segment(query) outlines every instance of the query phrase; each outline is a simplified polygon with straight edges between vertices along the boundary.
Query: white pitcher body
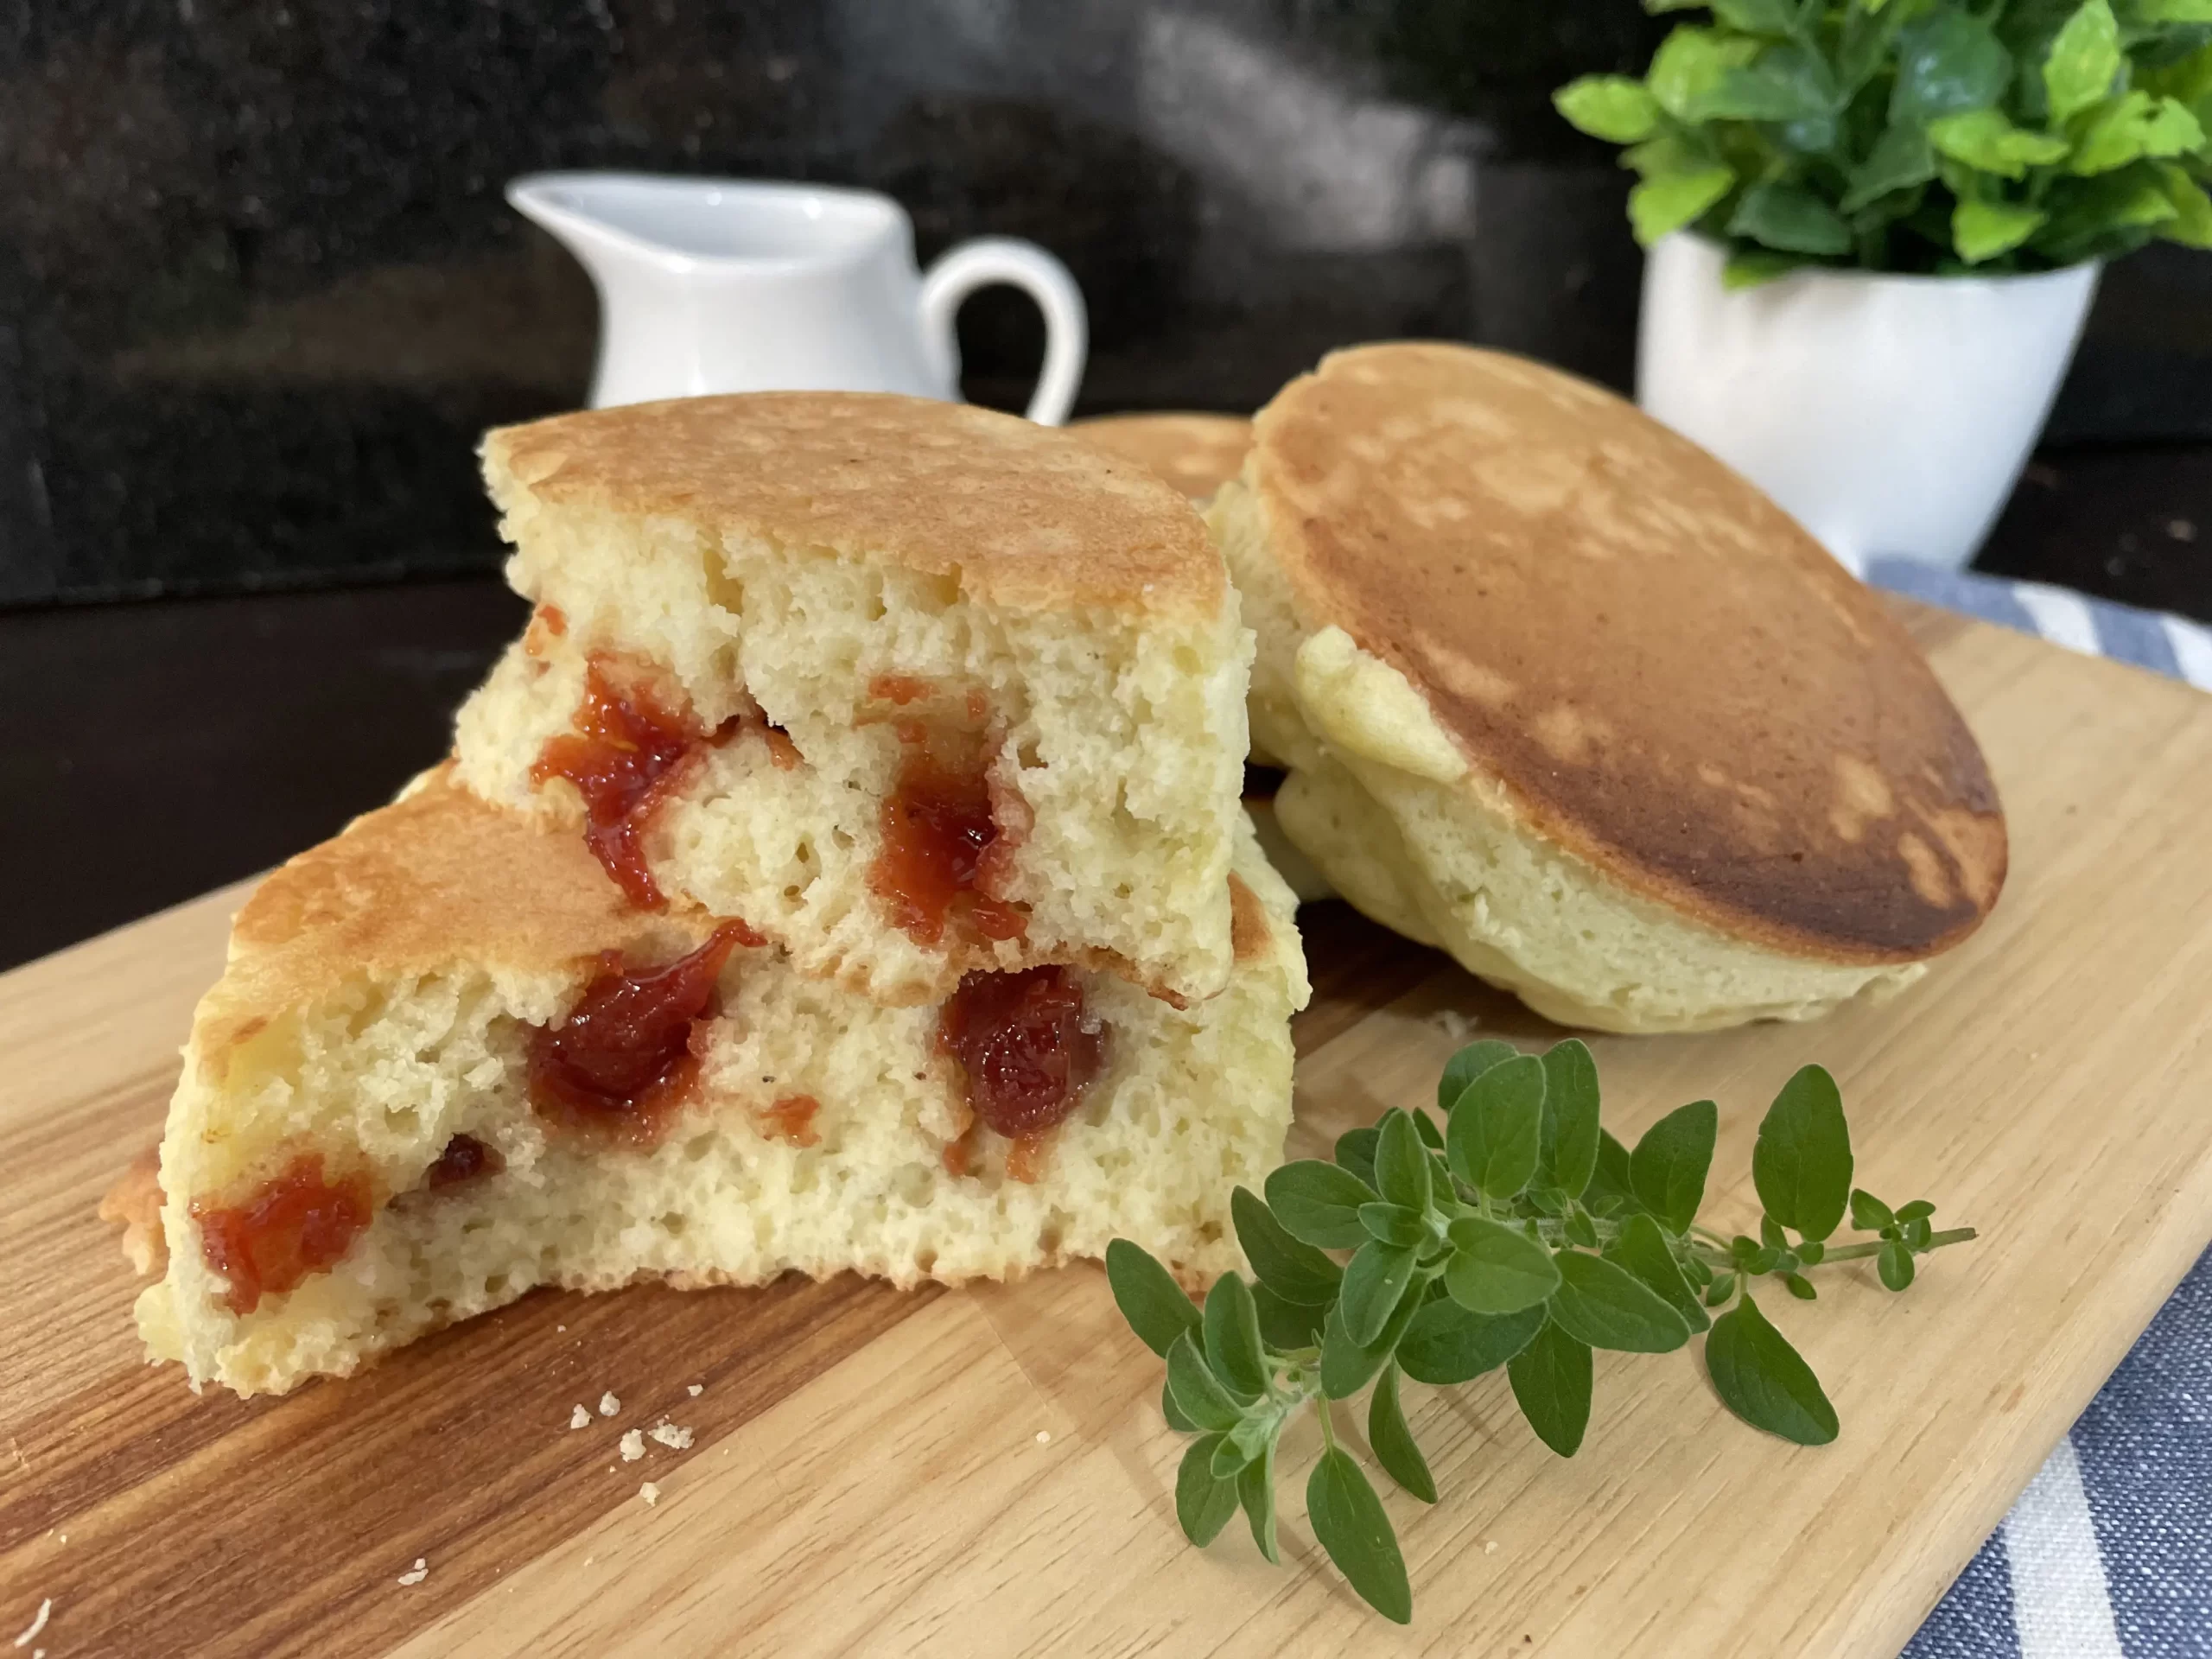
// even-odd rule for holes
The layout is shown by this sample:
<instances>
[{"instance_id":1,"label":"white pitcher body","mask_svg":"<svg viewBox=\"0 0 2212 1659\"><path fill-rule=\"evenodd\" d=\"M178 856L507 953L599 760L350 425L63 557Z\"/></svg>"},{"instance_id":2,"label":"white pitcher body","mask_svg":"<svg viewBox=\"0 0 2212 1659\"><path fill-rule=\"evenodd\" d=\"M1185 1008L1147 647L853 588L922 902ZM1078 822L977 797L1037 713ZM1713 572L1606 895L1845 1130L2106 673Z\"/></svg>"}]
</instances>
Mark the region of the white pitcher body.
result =
<instances>
[{"instance_id":1,"label":"white pitcher body","mask_svg":"<svg viewBox=\"0 0 2212 1659\"><path fill-rule=\"evenodd\" d=\"M959 397L952 316L964 294L989 281L1014 281L1035 294L1047 314L1049 353L1030 416L1057 424L1071 405L1085 346L1080 293L1058 261L1024 243L974 242L949 252L925 280L917 270L911 220L894 201L874 193L784 183L681 179L614 172L536 175L515 181L506 193L512 206L558 238L586 266L601 300L601 346L589 401L597 407L707 393L770 390L873 390L951 400Z\"/></svg>"}]
</instances>

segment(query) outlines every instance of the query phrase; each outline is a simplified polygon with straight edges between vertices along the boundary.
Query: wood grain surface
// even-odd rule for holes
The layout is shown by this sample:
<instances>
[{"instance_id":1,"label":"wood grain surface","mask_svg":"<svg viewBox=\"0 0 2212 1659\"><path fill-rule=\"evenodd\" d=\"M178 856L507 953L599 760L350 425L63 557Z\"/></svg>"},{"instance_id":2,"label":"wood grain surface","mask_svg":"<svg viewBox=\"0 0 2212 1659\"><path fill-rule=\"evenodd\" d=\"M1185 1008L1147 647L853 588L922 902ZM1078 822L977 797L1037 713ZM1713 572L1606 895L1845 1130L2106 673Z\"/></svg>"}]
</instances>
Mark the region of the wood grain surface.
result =
<instances>
[{"instance_id":1,"label":"wood grain surface","mask_svg":"<svg viewBox=\"0 0 2212 1659\"><path fill-rule=\"evenodd\" d=\"M1367 1613L1319 1560L1299 1502L1313 1434L1286 1447L1284 1570L1262 1563L1239 1525L1204 1554L1187 1548L1172 1517L1178 1438L1158 1418L1159 1365L1122 1327L1095 1268L980 1290L902 1295L854 1279L743 1290L541 1295L423 1343L358 1379L255 1403L190 1393L175 1369L144 1366L128 1316L135 1283L95 1209L102 1191L158 1129L191 1003L219 969L232 889L0 977L0 1642L54 1602L38 1645L53 1659L95 1655L1332 1652L1587 1655L1885 1656L1899 1649L2212 1234L2212 698L1980 626L1916 613L1914 625L1987 748L2013 824L2012 881L1991 924L1903 1000L1821 1022L1688 1038L1599 1039L1609 1123L1625 1136L1687 1098L1716 1096L1722 1124L1708 1212L1724 1225L1751 1220L1749 1143L1768 1099L1798 1064L1821 1059L1844 1084L1864 1184L1896 1201L1925 1193L1984 1239L1933 1257L1908 1295L1886 1295L1865 1264L1823 1274L1820 1303L1763 1302L1824 1378L1844 1425L1832 1447L1787 1447L1726 1417L1691 1356L1599 1356L1597 1413L1580 1455L1557 1459L1519 1421L1501 1375L1408 1399L1445 1497L1433 1510L1391 1496L1415 1586L1415 1623L1402 1632ZM1319 995L1300 1021L1295 1157L1393 1103L1418 1102L1468 1028L1541 1042L1550 1028L1452 967L1329 905L1304 913ZM624 1464L616 1440L666 1414L696 1438Z\"/></svg>"}]
</instances>

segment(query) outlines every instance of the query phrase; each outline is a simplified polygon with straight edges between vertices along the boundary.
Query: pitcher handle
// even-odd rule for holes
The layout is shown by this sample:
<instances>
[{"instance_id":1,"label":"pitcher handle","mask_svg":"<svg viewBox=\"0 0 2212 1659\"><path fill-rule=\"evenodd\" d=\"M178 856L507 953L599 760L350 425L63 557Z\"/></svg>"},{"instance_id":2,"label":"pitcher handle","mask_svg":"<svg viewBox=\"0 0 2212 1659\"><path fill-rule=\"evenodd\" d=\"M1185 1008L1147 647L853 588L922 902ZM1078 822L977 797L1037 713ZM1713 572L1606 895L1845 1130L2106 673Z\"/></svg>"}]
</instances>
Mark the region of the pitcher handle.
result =
<instances>
[{"instance_id":1,"label":"pitcher handle","mask_svg":"<svg viewBox=\"0 0 2212 1659\"><path fill-rule=\"evenodd\" d=\"M1038 383L1027 410L1027 418L1044 425L1062 425L1074 404L1087 358L1087 312L1079 286L1065 266L1052 254L1033 243L1015 238L986 238L965 242L947 251L932 264L922 281L918 306L925 345L946 385L957 386L958 353L954 321L959 306L976 289L1003 282L1024 289L1038 303L1046 323L1046 352Z\"/></svg>"}]
</instances>

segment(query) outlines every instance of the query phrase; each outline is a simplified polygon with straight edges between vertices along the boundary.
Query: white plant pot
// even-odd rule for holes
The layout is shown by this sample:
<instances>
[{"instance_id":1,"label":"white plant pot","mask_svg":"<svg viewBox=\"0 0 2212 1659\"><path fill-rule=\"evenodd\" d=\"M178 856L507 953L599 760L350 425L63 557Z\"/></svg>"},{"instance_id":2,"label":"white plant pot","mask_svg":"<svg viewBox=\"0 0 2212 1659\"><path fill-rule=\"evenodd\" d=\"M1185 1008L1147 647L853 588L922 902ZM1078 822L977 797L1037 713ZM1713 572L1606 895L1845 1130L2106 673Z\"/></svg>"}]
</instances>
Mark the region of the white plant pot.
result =
<instances>
[{"instance_id":1,"label":"white plant pot","mask_svg":"<svg viewBox=\"0 0 2212 1659\"><path fill-rule=\"evenodd\" d=\"M1718 244L1685 232L1664 238L1650 251L1643 274L1637 399L1649 413L1713 453L1759 486L1847 565L1860 569L1869 556L1901 556L1955 569L1971 559L2002 507L2044 424L2077 340L2100 275L2094 264L2030 276L1935 277L1809 269L1753 289L1727 291L1720 280L1726 254Z\"/></svg>"}]
</instances>

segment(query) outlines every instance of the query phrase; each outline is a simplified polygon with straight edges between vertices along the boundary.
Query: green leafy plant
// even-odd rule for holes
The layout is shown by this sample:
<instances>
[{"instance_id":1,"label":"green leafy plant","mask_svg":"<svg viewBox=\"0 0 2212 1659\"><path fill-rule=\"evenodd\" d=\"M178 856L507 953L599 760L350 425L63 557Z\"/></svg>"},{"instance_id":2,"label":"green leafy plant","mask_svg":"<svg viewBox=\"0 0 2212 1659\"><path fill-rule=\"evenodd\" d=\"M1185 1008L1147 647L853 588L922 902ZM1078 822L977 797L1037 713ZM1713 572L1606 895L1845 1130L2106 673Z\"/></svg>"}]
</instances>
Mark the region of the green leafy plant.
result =
<instances>
[{"instance_id":1,"label":"green leafy plant","mask_svg":"<svg viewBox=\"0 0 2212 1659\"><path fill-rule=\"evenodd\" d=\"M1629 210L1637 239L1646 244L1687 226L1727 245L1729 285L1747 286L1808 264L1934 274L2031 271L2120 256L2157 236L2198 248L2212 245L2212 0L1645 0L1648 10L1707 10L1712 21L1679 24L1660 45L1643 79L1592 74L1560 88L1554 104L1582 131L1627 147L1623 162L1638 174Z\"/></svg>"},{"instance_id":2,"label":"green leafy plant","mask_svg":"<svg viewBox=\"0 0 2212 1659\"><path fill-rule=\"evenodd\" d=\"M1437 1094L1444 1121L1398 1109L1337 1141L1332 1160L1288 1163L1268 1178L1264 1198L1238 1186L1231 1218L1253 1275L1224 1274L1199 1307L1142 1248L1116 1238L1106 1254L1112 1293L1134 1332L1167 1363L1162 1408L1172 1427L1194 1436L1177 1478L1176 1512L1191 1541L1205 1546L1243 1510L1262 1554L1278 1561L1274 1465L1283 1429L1308 1407L1316 1408L1323 1451L1306 1483L1307 1518L1316 1537L1361 1597L1402 1624L1412 1616L1408 1574L1386 1509L1333 1422L1331 1406L1370 1387L1367 1442L1382 1471L1415 1499L1434 1503L1438 1488L1405 1416L1402 1384L1458 1385L1503 1366L1522 1413L1547 1446L1571 1457L1582 1443L1592 1405L1593 1350L1670 1352L1704 1332L1706 1370L1722 1402L1745 1422L1802 1445L1825 1444L1838 1434L1838 1417L1809 1367L1751 1299L1751 1282L1764 1277L1804 1300L1817 1295L1806 1271L1873 1257L1882 1284L1897 1292L1911 1283L1917 1256L1975 1236L1971 1227L1935 1231L1926 1200L1893 1209L1852 1185L1853 1159L1840 1093L1826 1070L1808 1065L1789 1079L1763 1120L1753 1157L1760 1236L1726 1236L1697 1222L1718 1130L1715 1103L1700 1100L1662 1117L1629 1149L1601 1128L1599 1079L1589 1048L1572 1039L1537 1057L1491 1039L1465 1047L1446 1064ZM1830 1246L1846 1215L1870 1241Z\"/></svg>"}]
</instances>

